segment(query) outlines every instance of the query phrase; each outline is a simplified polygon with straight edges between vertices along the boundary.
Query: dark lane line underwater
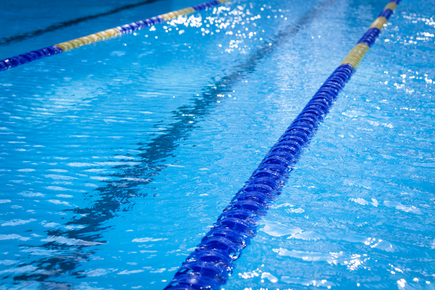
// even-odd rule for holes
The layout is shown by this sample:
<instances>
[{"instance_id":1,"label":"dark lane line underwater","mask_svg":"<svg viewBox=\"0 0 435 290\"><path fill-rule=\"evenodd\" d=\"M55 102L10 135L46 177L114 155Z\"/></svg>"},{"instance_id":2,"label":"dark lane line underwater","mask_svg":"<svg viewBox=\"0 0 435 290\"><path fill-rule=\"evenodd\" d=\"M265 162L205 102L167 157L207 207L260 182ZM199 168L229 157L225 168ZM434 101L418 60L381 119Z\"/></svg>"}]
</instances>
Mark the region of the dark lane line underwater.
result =
<instances>
[{"instance_id":1,"label":"dark lane line underwater","mask_svg":"<svg viewBox=\"0 0 435 290\"><path fill-rule=\"evenodd\" d=\"M68 249L71 255L61 255L38 260L34 262L22 264L18 267L33 266L38 268L30 274L24 273L14 277L14 281L42 281L46 283L51 283L50 279L67 274L81 278L86 277L84 273L75 270L78 266L87 261L95 253L96 249L86 251L87 247L100 245L107 243L101 240L103 231L108 229L101 224L115 217L117 212L131 210L132 206L125 208L132 198L141 196L137 191L137 187L152 183L156 176L168 166L159 164L166 157L174 157L173 153L179 145L177 142L187 139L192 131L198 127L198 123L207 117L222 98L217 97L232 91L232 87L248 75L255 72L257 64L276 50L279 46L290 38L295 36L325 9L339 0L328 0L307 12L293 24L286 27L270 39L263 42L262 46L255 51L245 62L235 67L232 73L225 76L215 83L213 87L208 86L204 88L201 97L192 98L193 105L183 105L173 112L174 123L170 124L165 134L159 135L144 147L140 142L140 150L145 152L140 155L143 164L127 167L124 172L113 176L123 178L122 182L107 182L107 185L96 189L99 193L100 200L90 207L71 210L79 217L66 223L66 225L80 225L84 228L65 231L59 230L52 230L46 231L51 240L37 248L43 248L53 250L59 249L63 252ZM62 238L74 239L81 242L68 244L57 242Z\"/></svg>"},{"instance_id":2,"label":"dark lane line underwater","mask_svg":"<svg viewBox=\"0 0 435 290\"><path fill-rule=\"evenodd\" d=\"M117 13L126 10L138 7L144 5L154 3L160 0L146 0L140 2L126 5L118 7L108 11L91 15L86 16L66 21L56 23L43 29L39 29L19 34L13 36L0 38L0 46L3 46L23 41L27 39L33 38L50 32L58 30L78 24L84 22Z\"/></svg>"}]
</instances>

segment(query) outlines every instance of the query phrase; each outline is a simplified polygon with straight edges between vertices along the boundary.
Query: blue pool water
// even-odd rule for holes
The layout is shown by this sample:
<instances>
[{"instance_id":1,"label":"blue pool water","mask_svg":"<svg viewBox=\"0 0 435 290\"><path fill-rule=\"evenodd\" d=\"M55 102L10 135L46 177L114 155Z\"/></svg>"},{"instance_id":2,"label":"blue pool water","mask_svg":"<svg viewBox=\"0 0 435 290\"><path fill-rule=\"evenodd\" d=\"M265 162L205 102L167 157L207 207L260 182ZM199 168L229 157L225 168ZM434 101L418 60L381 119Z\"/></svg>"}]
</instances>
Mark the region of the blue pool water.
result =
<instances>
[{"instance_id":1,"label":"blue pool water","mask_svg":"<svg viewBox=\"0 0 435 290\"><path fill-rule=\"evenodd\" d=\"M339 64L385 6L383 1L310 0L306 1L236 1L115 39L82 48L1 72L0 149L0 289L163 289L228 203L255 169L264 156L322 83ZM258 235L244 251L224 289L434 289L435 279L435 174L434 134L435 28L433 3L410 0L402 2L352 79L347 85L291 175L287 185L258 228ZM120 6L116 1L51 1L42 6L23 1L2 1L2 37L9 37L79 17L103 12ZM1 59L113 27L197 4L202 1L176 1L162 0L0 47Z\"/></svg>"}]
</instances>

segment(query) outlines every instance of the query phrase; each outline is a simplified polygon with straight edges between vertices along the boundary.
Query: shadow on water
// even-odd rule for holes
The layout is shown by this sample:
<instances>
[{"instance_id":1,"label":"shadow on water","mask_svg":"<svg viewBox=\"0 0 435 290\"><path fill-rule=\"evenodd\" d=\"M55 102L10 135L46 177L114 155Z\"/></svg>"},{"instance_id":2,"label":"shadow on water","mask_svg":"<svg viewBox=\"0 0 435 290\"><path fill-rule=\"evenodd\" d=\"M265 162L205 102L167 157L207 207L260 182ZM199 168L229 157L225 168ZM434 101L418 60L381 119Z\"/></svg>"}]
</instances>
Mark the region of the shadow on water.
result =
<instances>
[{"instance_id":1,"label":"shadow on water","mask_svg":"<svg viewBox=\"0 0 435 290\"><path fill-rule=\"evenodd\" d=\"M10 45L9 44L23 41L27 39L36 37L42 35L46 33L51 32L65 28L87 21L110 15L126 10L138 7L144 5L154 3L160 0L146 0L141 2L121 6L105 12L99 13L78 18L53 24L45 28L31 31L19 34L13 36L0 38L0 46Z\"/></svg>"},{"instance_id":2,"label":"shadow on water","mask_svg":"<svg viewBox=\"0 0 435 290\"><path fill-rule=\"evenodd\" d=\"M307 12L293 24L286 27L273 37L264 43L248 57L247 61L236 66L231 73L216 81L212 87L206 87L200 96L191 99L191 104L182 106L173 111L173 120L165 134L157 136L149 143L139 148L143 153L139 155L142 160L141 164L125 168L123 173L112 177L122 177L122 182L107 182L106 186L96 189L100 198L91 207L74 209L75 217L67 223L68 226L83 227L79 229L64 231L60 230L48 231L49 241L38 248L42 248L62 253L66 250L70 253L46 258L27 264L21 264L19 267L32 266L36 269L31 273L14 276L14 280L41 281L49 282L50 279L66 274L80 278L86 277L86 273L77 271L78 266L90 259L97 249L96 245L104 244L102 232L108 229L104 224L122 211L131 210L133 206L125 207L134 198L139 196L138 188L151 183L154 179L167 166L161 164L165 158L174 157L174 153L180 142L188 137L204 118L211 113L218 100L223 101L217 95L230 93L234 85L255 70L258 63L273 52L279 45L295 35L312 21L323 10L339 0L328 0Z\"/></svg>"}]
</instances>

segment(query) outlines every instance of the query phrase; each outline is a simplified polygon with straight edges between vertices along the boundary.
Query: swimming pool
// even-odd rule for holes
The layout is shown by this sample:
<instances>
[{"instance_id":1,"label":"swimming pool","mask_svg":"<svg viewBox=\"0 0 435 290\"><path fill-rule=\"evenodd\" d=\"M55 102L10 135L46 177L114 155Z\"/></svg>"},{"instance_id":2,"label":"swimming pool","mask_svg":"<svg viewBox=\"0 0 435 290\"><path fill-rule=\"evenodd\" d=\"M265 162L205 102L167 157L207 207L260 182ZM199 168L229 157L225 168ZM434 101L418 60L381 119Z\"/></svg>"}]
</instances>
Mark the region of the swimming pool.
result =
<instances>
[{"instance_id":1,"label":"swimming pool","mask_svg":"<svg viewBox=\"0 0 435 290\"><path fill-rule=\"evenodd\" d=\"M166 23L128 35L2 72L1 158L2 210L0 241L3 255L0 263L3 288L127 288L162 289L253 171L269 149L361 36L386 3L336 0L296 3L236 1L196 14L191 17ZM434 191L433 116L433 45L434 25L431 4L408 1L402 3L344 91L299 162L283 192L260 225L257 236L244 251L225 289L372 288L396 288L433 289L435 244L433 222ZM158 1L153 3L0 47L0 59L112 27L196 4L192 1L182 2ZM114 1L104 8L88 1L67 7L71 16L60 13L40 24L44 27L73 18L109 10L118 6ZM20 8L10 19L22 13L27 22L8 31L10 36L34 29L35 12ZM280 32L294 31L265 49Z\"/></svg>"}]
</instances>

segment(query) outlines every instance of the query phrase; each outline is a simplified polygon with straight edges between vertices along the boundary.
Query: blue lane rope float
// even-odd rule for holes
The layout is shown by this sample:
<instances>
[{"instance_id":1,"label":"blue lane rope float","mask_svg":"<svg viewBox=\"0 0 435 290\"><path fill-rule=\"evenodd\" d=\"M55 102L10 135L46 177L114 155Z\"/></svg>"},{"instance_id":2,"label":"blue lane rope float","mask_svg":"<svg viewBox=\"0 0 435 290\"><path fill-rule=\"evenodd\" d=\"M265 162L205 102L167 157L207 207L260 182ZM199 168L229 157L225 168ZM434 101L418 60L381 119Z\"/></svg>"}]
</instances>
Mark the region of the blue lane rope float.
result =
<instances>
[{"instance_id":1,"label":"blue lane rope float","mask_svg":"<svg viewBox=\"0 0 435 290\"><path fill-rule=\"evenodd\" d=\"M240 257L242 251L256 234L256 228L259 221L266 213L273 200L279 196L282 188L288 179L288 175L297 162L304 148L308 146L310 140L332 106L339 93L350 79L367 52L374 43L384 25L392 14L400 0L392 0L386 7L353 49L349 53L340 65L323 84L277 142L270 150L250 178L232 200L200 243L181 266L165 290L180 290L219 289L227 280L234 267L234 261Z\"/></svg>"},{"instance_id":2,"label":"blue lane rope float","mask_svg":"<svg viewBox=\"0 0 435 290\"><path fill-rule=\"evenodd\" d=\"M0 71L2 71L40 59L58 54L100 41L120 36L137 30L173 19L196 12L231 1L232 0L215 0L172 12L171 12L147 19L120 26L83 37L68 41L48 47L37 50L2 60L0 60Z\"/></svg>"}]
</instances>

